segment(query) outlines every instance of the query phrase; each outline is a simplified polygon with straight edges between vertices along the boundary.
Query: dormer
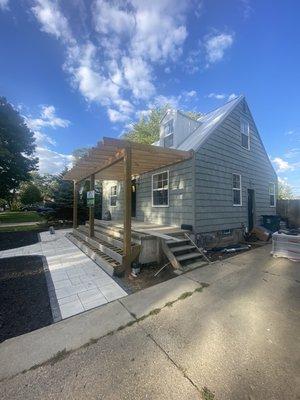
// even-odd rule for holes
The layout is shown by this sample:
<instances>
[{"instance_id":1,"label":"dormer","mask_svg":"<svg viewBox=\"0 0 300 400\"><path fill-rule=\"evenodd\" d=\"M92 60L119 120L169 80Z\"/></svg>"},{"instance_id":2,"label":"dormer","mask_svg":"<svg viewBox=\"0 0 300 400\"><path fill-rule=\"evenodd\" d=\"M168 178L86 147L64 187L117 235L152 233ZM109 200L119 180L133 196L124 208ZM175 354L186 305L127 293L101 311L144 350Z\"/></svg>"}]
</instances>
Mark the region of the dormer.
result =
<instances>
[{"instance_id":1,"label":"dormer","mask_svg":"<svg viewBox=\"0 0 300 400\"><path fill-rule=\"evenodd\" d=\"M183 141L200 125L200 122L193 119L188 116L179 110L169 109L165 113L160 122L160 136L159 145L163 147L178 148Z\"/></svg>"}]
</instances>

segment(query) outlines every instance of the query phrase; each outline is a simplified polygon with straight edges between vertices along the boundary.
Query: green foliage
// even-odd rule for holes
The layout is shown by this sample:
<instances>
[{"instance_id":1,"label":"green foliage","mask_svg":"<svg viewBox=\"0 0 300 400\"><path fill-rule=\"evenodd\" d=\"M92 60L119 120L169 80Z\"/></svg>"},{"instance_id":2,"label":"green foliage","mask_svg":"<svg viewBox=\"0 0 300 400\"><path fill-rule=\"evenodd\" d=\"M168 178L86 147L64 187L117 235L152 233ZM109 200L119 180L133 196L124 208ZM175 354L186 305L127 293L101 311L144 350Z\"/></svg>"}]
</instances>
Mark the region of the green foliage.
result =
<instances>
[{"instance_id":1,"label":"green foliage","mask_svg":"<svg viewBox=\"0 0 300 400\"><path fill-rule=\"evenodd\" d=\"M291 186L287 182L283 180L279 180L278 183L278 198L281 199L293 199L293 190Z\"/></svg>"},{"instance_id":2,"label":"green foliage","mask_svg":"<svg viewBox=\"0 0 300 400\"><path fill-rule=\"evenodd\" d=\"M42 201L42 196L40 191L38 187L32 183L28 183L25 188L21 191L20 196L20 200L23 205L27 205L34 204L38 203Z\"/></svg>"},{"instance_id":3,"label":"green foliage","mask_svg":"<svg viewBox=\"0 0 300 400\"><path fill-rule=\"evenodd\" d=\"M198 112L193 111L189 111L184 113L186 114L186 115L191 118L195 120L196 120L200 117L201 117L202 114Z\"/></svg>"},{"instance_id":4,"label":"green foliage","mask_svg":"<svg viewBox=\"0 0 300 400\"><path fill-rule=\"evenodd\" d=\"M38 159L34 158L35 144L33 132L29 130L20 114L7 101L4 97L0 97L0 183L0 198L3 198L11 202L14 196L16 190L21 182L30 180L30 176L29 172L36 169Z\"/></svg>"},{"instance_id":5,"label":"green foliage","mask_svg":"<svg viewBox=\"0 0 300 400\"><path fill-rule=\"evenodd\" d=\"M84 148L79 148L74 150L72 154L73 158L74 156L75 162L75 163L81 158L88 154L89 150L89 148L87 147L82 147Z\"/></svg>"},{"instance_id":6,"label":"green foliage","mask_svg":"<svg viewBox=\"0 0 300 400\"><path fill-rule=\"evenodd\" d=\"M152 110L148 116L143 116L138 122L134 124L131 130L124 135L124 139L141 143L151 144L159 139L160 121L168 107L167 105L161 108L156 108Z\"/></svg>"},{"instance_id":7,"label":"green foliage","mask_svg":"<svg viewBox=\"0 0 300 400\"><path fill-rule=\"evenodd\" d=\"M63 177L67 170L66 168L62 173L57 176L56 181L55 187L53 193L54 197L54 201L57 207L62 208L72 208L73 206L73 184L72 182L63 180Z\"/></svg>"},{"instance_id":8,"label":"green foliage","mask_svg":"<svg viewBox=\"0 0 300 400\"><path fill-rule=\"evenodd\" d=\"M50 201L53 199L54 195L54 191L56 190L57 186L58 177L56 175L52 175L48 173L41 175L37 172L35 171L31 173L32 183L40 190L42 197L44 201Z\"/></svg>"},{"instance_id":9,"label":"green foliage","mask_svg":"<svg viewBox=\"0 0 300 400\"><path fill-rule=\"evenodd\" d=\"M8 211L10 212L6 212L0 213L0 222L3 223L12 223L33 222L37 222L41 220L41 219L40 215L36 212L35 211L19 212L15 211L15 212Z\"/></svg>"}]
</instances>

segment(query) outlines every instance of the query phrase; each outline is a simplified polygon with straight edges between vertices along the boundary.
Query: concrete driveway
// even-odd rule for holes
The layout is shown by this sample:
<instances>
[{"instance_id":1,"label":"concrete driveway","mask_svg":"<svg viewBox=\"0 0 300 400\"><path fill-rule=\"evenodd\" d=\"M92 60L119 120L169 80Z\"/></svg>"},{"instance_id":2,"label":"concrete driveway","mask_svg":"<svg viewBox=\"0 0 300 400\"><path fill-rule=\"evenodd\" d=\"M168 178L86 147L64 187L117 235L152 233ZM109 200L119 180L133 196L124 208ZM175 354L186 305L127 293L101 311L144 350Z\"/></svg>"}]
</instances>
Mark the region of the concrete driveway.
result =
<instances>
[{"instance_id":1,"label":"concrete driveway","mask_svg":"<svg viewBox=\"0 0 300 400\"><path fill-rule=\"evenodd\" d=\"M300 263L294 263L284 259L274 259L269 255L270 245L186 274L189 279L210 284L207 288L188 297L184 296L170 307L166 306L158 313L101 339L96 342L40 367L0 383L1 399L98 399L113 400L128 399L191 400L195 399L258 400L285 400L300 399L300 342L299 338L300 326Z\"/></svg>"}]
</instances>

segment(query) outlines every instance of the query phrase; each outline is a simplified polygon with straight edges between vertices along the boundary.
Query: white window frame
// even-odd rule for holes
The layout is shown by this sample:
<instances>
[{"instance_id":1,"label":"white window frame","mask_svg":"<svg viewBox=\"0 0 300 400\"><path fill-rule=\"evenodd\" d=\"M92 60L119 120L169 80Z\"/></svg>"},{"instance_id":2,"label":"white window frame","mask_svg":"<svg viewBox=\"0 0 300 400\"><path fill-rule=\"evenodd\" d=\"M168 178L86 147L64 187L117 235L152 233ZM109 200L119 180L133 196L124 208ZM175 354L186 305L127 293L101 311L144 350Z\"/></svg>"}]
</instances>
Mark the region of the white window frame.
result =
<instances>
[{"instance_id":1,"label":"white window frame","mask_svg":"<svg viewBox=\"0 0 300 400\"><path fill-rule=\"evenodd\" d=\"M250 125L248 120L244 118L241 118L240 123L241 141L241 147L247 150L250 150ZM243 141L242 139L244 134L245 137L246 135L248 139L247 143L247 147L243 146ZM244 124L247 124L247 133L244 133L242 129L242 125Z\"/></svg>"},{"instance_id":2,"label":"white window frame","mask_svg":"<svg viewBox=\"0 0 300 400\"><path fill-rule=\"evenodd\" d=\"M171 146L169 147L173 147L174 145L174 118L172 118L163 124L163 144L165 148L165 139L171 137L172 135L172 142L173 142ZM172 123L172 131L171 131L166 134L165 131L165 127L170 124L171 121Z\"/></svg>"},{"instance_id":3,"label":"white window frame","mask_svg":"<svg viewBox=\"0 0 300 400\"><path fill-rule=\"evenodd\" d=\"M276 208L276 187L274 182L270 182L269 185L269 201L270 207L274 208L275 206ZM271 201L271 196L274 196L274 203L272 206ZM273 194L271 191L271 186L273 189Z\"/></svg>"},{"instance_id":4,"label":"white window frame","mask_svg":"<svg viewBox=\"0 0 300 400\"><path fill-rule=\"evenodd\" d=\"M152 201L152 207L156 208L161 207L165 207L163 208L169 207L170 197L169 199L170 191L170 187L169 174L169 170L164 170L166 171L157 172L159 173L152 174L152 185L151 189ZM168 204L162 205L154 205L154 199L153 192L156 191L166 190L162 188L160 189L153 189L153 186L154 176L162 174L165 174L163 173L167 173L168 189L167 187L168 193Z\"/></svg>"},{"instance_id":5,"label":"white window frame","mask_svg":"<svg viewBox=\"0 0 300 400\"><path fill-rule=\"evenodd\" d=\"M117 207L117 185L112 185L114 186L110 186L110 207ZM115 197L116 199L116 204L114 205L111 204L112 197L113 198ZM116 193L114 194L112 194L112 189L115 188L116 188Z\"/></svg>"},{"instance_id":6,"label":"white window frame","mask_svg":"<svg viewBox=\"0 0 300 400\"><path fill-rule=\"evenodd\" d=\"M233 173L232 176L232 197L233 205L234 207L238 207L242 206L242 178L241 174L237 173ZM235 175L239 176L240 186L239 188L234 188L233 185L233 176ZM239 191L240 193L240 202L239 204L235 204L234 201L234 191Z\"/></svg>"}]
</instances>

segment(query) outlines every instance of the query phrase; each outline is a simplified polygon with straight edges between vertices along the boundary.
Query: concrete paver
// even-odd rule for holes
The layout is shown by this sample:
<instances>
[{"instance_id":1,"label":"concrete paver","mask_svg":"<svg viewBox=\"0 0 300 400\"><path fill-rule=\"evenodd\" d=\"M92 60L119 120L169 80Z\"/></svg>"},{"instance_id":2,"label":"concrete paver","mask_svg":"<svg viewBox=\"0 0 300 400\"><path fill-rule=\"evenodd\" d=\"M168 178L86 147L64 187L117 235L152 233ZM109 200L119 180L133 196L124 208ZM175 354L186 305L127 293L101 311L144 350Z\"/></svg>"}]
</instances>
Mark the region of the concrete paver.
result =
<instances>
[{"instance_id":1,"label":"concrete paver","mask_svg":"<svg viewBox=\"0 0 300 400\"><path fill-rule=\"evenodd\" d=\"M69 229L57 230L53 236L48 232L42 232L40 235L41 241L35 244L14 249L7 250L0 253L0 257L11 257L23 255L42 255L46 258L52 281L54 288L50 288L49 293L52 298L51 304L54 321L66 318L109 302L127 295L127 293L103 270L83 253L71 242L65 237L66 233L70 232L70 228ZM88 300L87 298L91 290L97 290L97 296Z\"/></svg>"}]
</instances>

